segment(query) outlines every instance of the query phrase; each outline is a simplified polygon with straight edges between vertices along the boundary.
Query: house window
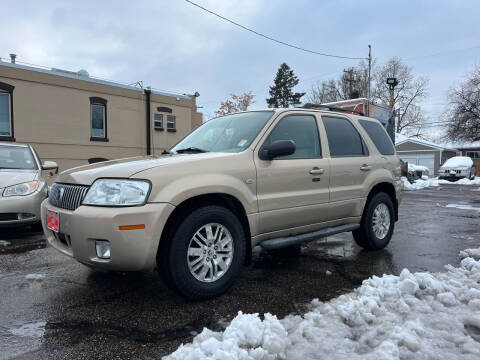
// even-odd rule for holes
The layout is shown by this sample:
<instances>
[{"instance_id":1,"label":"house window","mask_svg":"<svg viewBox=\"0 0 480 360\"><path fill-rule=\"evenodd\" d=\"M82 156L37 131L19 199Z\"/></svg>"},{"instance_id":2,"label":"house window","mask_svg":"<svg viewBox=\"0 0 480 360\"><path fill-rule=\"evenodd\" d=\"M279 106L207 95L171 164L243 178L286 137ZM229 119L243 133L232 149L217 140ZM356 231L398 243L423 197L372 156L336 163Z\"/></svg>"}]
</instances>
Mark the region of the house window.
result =
<instances>
[{"instance_id":1,"label":"house window","mask_svg":"<svg viewBox=\"0 0 480 360\"><path fill-rule=\"evenodd\" d=\"M172 115L167 115L167 130L170 131L176 131L176 116Z\"/></svg>"},{"instance_id":2,"label":"house window","mask_svg":"<svg viewBox=\"0 0 480 360\"><path fill-rule=\"evenodd\" d=\"M0 82L0 141L15 141L13 132L13 94L14 86L4 83Z\"/></svg>"},{"instance_id":3,"label":"house window","mask_svg":"<svg viewBox=\"0 0 480 360\"><path fill-rule=\"evenodd\" d=\"M11 136L11 132L10 101L10 94L5 92L0 92L0 136Z\"/></svg>"},{"instance_id":4,"label":"house window","mask_svg":"<svg viewBox=\"0 0 480 360\"><path fill-rule=\"evenodd\" d=\"M480 151L468 151L467 153L466 151L466 156L467 156L473 159L480 159Z\"/></svg>"},{"instance_id":5,"label":"house window","mask_svg":"<svg viewBox=\"0 0 480 360\"><path fill-rule=\"evenodd\" d=\"M107 132L107 100L97 97L90 97L91 121L91 141L108 141Z\"/></svg>"},{"instance_id":6,"label":"house window","mask_svg":"<svg viewBox=\"0 0 480 360\"><path fill-rule=\"evenodd\" d=\"M157 113L155 114L154 115L154 129L157 130L162 131L164 130L163 125L163 114L159 114Z\"/></svg>"}]
</instances>

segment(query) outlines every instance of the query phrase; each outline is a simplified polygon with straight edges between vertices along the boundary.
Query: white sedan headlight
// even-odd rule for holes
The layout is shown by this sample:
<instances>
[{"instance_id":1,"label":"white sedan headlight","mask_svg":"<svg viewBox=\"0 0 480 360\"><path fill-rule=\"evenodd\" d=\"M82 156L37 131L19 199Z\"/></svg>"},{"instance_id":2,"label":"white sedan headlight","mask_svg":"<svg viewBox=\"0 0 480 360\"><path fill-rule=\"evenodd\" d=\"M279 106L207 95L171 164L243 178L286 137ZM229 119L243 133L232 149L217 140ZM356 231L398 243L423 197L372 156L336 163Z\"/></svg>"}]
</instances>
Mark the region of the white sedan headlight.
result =
<instances>
[{"instance_id":1,"label":"white sedan headlight","mask_svg":"<svg viewBox=\"0 0 480 360\"><path fill-rule=\"evenodd\" d=\"M20 196L24 196L29 195L36 191L40 186L41 182L35 180L29 182L13 185L5 188L3 192L3 197Z\"/></svg>"},{"instance_id":2,"label":"white sedan headlight","mask_svg":"<svg viewBox=\"0 0 480 360\"><path fill-rule=\"evenodd\" d=\"M150 182L143 180L117 179L98 179L93 184L88 191L83 201L82 205L109 206L131 206L142 205L146 202L150 187Z\"/></svg>"}]
</instances>

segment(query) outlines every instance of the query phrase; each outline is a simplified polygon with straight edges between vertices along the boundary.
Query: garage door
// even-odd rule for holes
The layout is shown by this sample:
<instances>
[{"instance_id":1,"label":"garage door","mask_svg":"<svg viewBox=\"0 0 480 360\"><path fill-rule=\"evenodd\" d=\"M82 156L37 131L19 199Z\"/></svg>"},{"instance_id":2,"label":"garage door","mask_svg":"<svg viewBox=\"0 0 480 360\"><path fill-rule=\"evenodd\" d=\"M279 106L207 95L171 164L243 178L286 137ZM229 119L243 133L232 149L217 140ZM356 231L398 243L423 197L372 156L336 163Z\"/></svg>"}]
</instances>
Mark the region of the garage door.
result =
<instances>
[{"instance_id":1,"label":"garage door","mask_svg":"<svg viewBox=\"0 0 480 360\"><path fill-rule=\"evenodd\" d=\"M430 175L434 175L434 155L432 154L415 154L401 155L400 153L399 157L404 161L413 164L418 165L425 166L429 169L429 173Z\"/></svg>"}]
</instances>

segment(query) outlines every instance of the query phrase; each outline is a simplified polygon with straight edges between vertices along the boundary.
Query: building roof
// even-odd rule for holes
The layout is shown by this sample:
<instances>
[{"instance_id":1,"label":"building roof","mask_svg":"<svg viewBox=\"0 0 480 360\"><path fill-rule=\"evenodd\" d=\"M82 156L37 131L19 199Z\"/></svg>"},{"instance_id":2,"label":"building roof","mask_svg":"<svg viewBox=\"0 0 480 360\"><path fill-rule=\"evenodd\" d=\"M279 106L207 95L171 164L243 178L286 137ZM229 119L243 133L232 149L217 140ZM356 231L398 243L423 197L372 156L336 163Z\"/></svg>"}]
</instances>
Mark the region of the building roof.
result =
<instances>
[{"instance_id":1,"label":"building roof","mask_svg":"<svg viewBox=\"0 0 480 360\"><path fill-rule=\"evenodd\" d=\"M410 142L422 145L427 146L440 150L456 150L456 148L445 144L438 144L433 142L418 138L408 137L404 135L397 133L395 135L395 144L396 146L402 144L406 142Z\"/></svg>"},{"instance_id":2,"label":"building roof","mask_svg":"<svg viewBox=\"0 0 480 360\"><path fill-rule=\"evenodd\" d=\"M76 72L60 69L25 65L18 63L5 62L0 59L0 66L4 66L14 68L44 73L56 76L64 77L94 83L110 86L127 89L135 91L143 92L143 89L138 87L108 80L101 79L89 76L87 72L83 70ZM193 95L164 91L155 89L151 89L152 93L160 95L186 99L192 99Z\"/></svg>"}]
</instances>

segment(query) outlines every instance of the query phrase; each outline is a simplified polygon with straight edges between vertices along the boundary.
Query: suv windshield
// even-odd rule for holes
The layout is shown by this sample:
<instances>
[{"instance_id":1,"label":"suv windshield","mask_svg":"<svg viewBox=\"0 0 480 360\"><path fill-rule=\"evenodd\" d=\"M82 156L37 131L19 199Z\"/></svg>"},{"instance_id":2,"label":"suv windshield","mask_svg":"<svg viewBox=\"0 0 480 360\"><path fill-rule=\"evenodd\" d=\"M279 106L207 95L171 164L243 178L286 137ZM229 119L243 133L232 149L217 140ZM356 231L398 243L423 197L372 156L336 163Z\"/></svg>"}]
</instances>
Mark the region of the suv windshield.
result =
<instances>
[{"instance_id":1,"label":"suv windshield","mask_svg":"<svg viewBox=\"0 0 480 360\"><path fill-rule=\"evenodd\" d=\"M254 111L223 116L210 120L187 136L173 147L170 151L175 153L196 152L241 152L247 148L272 116L274 111Z\"/></svg>"},{"instance_id":2,"label":"suv windshield","mask_svg":"<svg viewBox=\"0 0 480 360\"><path fill-rule=\"evenodd\" d=\"M0 145L0 169L24 169L33 170L38 169L32 153L28 147L12 146L4 145Z\"/></svg>"}]
</instances>

